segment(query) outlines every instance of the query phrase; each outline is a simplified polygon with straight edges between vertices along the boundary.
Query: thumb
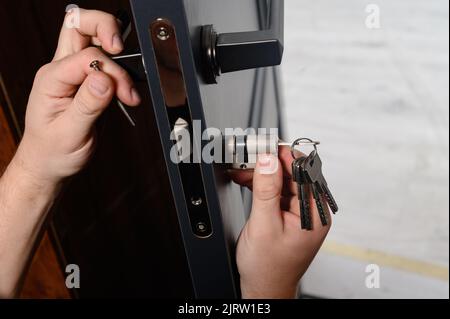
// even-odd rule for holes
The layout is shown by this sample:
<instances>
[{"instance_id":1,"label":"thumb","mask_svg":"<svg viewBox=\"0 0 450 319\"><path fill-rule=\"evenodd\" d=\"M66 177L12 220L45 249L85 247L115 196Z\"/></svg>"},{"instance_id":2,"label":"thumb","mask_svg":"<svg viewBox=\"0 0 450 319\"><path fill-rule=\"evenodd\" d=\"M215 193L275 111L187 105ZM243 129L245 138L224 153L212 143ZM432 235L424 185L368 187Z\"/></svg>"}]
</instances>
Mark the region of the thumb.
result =
<instances>
[{"instance_id":1,"label":"thumb","mask_svg":"<svg viewBox=\"0 0 450 319\"><path fill-rule=\"evenodd\" d=\"M70 118L72 129L81 135L85 134L91 130L91 128L97 119L110 103L113 97L115 90L114 82L108 75L100 71L96 71L89 74L79 89L67 111L67 114Z\"/></svg>"},{"instance_id":2,"label":"thumb","mask_svg":"<svg viewBox=\"0 0 450 319\"><path fill-rule=\"evenodd\" d=\"M273 155L264 154L259 156L253 179L253 200L252 215L262 223L266 225L272 225L275 223L282 223L280 203L283 180L281 166L277 157Z\"/></svg>"}]
</instances>

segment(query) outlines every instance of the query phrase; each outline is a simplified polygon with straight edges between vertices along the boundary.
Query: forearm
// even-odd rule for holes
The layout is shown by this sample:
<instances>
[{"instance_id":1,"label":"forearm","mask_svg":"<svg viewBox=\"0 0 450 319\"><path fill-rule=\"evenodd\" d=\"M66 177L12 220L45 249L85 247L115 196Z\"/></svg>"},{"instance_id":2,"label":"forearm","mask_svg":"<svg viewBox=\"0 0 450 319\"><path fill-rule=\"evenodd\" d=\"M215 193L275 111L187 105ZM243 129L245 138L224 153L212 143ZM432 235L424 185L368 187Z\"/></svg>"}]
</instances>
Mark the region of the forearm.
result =
<instances>
[{"instance_id":1,"label":"forearm","mask_svg":"<svg viewBox=\"0 0 450 319\"><path fill-rule=\"evenodd\" d=\"M13 297L17 292L19 282L33 246L47 215L49 209L53 202L58 186L54 183L41 181L27 173L21 166L19 160L15 159L11 163L3 175L0 179L0 298L6 298Z\"/></svg>"}]
</instances>

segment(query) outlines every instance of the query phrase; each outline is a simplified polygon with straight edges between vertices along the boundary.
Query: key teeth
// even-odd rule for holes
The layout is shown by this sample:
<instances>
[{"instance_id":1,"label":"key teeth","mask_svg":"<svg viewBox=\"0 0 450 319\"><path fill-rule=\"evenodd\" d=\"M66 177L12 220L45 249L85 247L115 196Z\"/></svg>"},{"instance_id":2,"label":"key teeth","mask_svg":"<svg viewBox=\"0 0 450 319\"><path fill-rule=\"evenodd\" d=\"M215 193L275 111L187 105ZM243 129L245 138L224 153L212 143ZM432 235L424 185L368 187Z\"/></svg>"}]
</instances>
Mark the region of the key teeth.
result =
<instances>
[{"instance_id":1,"label":"key teeth","mask_svg":"<svg viewBox=\"0 0 450 319\"><path fill-rule=\"evenodd\" d=\"M338 212L338 207L334 200L335 199L333 199L329 196L330 195L326 193L325 195L328 203L334 215L335 214Z\"/></svg>"},{"instance_id":2,"label":"key teeth","mask_svg":"<svg viewBox=\"0 0 450 319\"><path fill-rule=\"evenodd\" d=\"M319 198L317 202L316 200L316 203L318 210L322 225L323 226L327 226L328 224L327 218L322 204L320 201L320 199Z\"/></svg>"},{"instance_id":3,"label":"key teeth","mask_svg":"<svg viewBox=\"0 0 450 319\"><path fill-rule=\"evenodd\" d=\"M311 188L315 202L318 212L322 225L322 226L326 226L328 223L324 209L324 208L321 196L320 195L315 184L313 184L312 183Z\"/></svg>"},{"instance_id":4,"label":"key teeth","mask_svg":"<svg viewBox=\"0 0 450 319\"><path fill-rule=\"evenodd\" d=\"M327 202L331 209L334 215L335 214L338 212L338 206L334 198L331 194L331 192L326 184L322 184L323 193L325 197Z\"/></svg>"},{"instance_id":5,"label":"key teeth","mask_svg":"<svg viewBox=\"0 0 450 319\"><path fill-rule=\"evenodd\" d=\"M301 208L300 206L301 214L301 228L305 230L312 230L311 220L309 203L305 200L301 200Z\"/></svg>"}]
</instances>

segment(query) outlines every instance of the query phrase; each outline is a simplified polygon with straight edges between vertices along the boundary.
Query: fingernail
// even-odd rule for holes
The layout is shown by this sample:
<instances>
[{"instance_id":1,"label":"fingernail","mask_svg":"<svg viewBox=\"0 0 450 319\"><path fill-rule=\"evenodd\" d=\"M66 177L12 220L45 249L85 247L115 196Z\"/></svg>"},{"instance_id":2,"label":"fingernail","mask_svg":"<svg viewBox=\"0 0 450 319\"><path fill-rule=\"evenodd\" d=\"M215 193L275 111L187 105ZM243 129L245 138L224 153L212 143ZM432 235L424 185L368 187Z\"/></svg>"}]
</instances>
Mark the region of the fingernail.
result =
<instances>
[{"instance_id":1,"label":"fingernail","mask_svg":"<svg viewBox=\"0 0 450 319\"><path fill-rule=\"evenodd\" d=\"M260 174L267 175L273 174L277 171L278 167L278 162L274 155L268 154L262 154L258 156L258 171Z\"/></svg>"},{"instance_id":2,"label":"fingernail","mask_svg":"<svg viewBox=\"0 0 450 319\"><path fill-rule=\"evenodd\" d=\"M123 49L123 42L121 37L117 34L116 33L113 37L113 47L115 50L119 50L122 51Z\"/></svg>"},{"instance_id":3,"label":"fingernail","mask_svg":"<svg viewBox=\"0 0 450 319\"><path fill-rule=\"evenodd\" d=\"M89 87L92 93L98 97L103 97L107 92L109 88L108 84L107 84L103 81L97 78L93 77L94 78L91 78L89 83Z\"/></svg>"},{"instance_id":4,"label":"fingernail","mask_svg":"<svg viewBox=\"0 0 450 319\"><path fill-rule=\"evenodd\" d=\"M137 90L137 89L133 87L131 90L131 94L132 98L134 101L139 101L140 103L141 99L140 95Z\"/></svg>"}]
</instances>

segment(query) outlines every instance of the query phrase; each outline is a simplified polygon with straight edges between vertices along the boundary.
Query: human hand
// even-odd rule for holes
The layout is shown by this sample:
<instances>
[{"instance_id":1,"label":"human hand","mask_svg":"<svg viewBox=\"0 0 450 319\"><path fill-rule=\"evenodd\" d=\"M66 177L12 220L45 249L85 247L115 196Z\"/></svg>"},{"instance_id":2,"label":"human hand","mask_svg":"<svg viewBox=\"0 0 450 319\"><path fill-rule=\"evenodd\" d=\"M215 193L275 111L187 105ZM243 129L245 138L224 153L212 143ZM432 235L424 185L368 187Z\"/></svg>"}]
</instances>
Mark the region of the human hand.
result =
<instances>
[{"instance_id":1,"label":"human hand","mask_svg":"<svg viewBox=\"0 0 450 319\"><path fill-rule=\"evenodd\" d=\"M127 105L134 106L140 104L140 97L126 71L106 56L101 50L88 46L92 44L100 46L105 51L115 55L123 50L119 24L114 16L100 11L79 9L66 15L66 21L73 18L73 14L79 13L80 28L68 28L66 22L61 31L57 50L52 62L42 67L37 73L28 102L24 136L11 166L18 167L35 181L39 183L57 183L62 179L78 172L87 162L94 148L94 133L93 126L96 120L109 104L115 94ZM89 66L93 60L101 61L101 71L94 71Z\"/></svg>"},{"instance_id":2,"label":"human hand","mask_svg":"<svg viewBox=\"0 0 450 319\"><path fill-rule=\"evenodd\" d=\"M238 241L237 252L237 264L240 275L242 298L295 298L296 290L299 281L311 263L322 244L331 226L331 217L327 206L326 210L329 226L322 226L312 195L310 196L313 231L302 230L300 226L299 207L299 201L297 195L297 185L292 179L292 163L293 159L289 148L281 147L279 156L280 160L272 155L260 155L254 174L250 172L233 172L232 177L234 181L253 190L253 203L250 217L242 232ZM269 169L276 166L277 170Z\"/></svg>"}]
</instances>

